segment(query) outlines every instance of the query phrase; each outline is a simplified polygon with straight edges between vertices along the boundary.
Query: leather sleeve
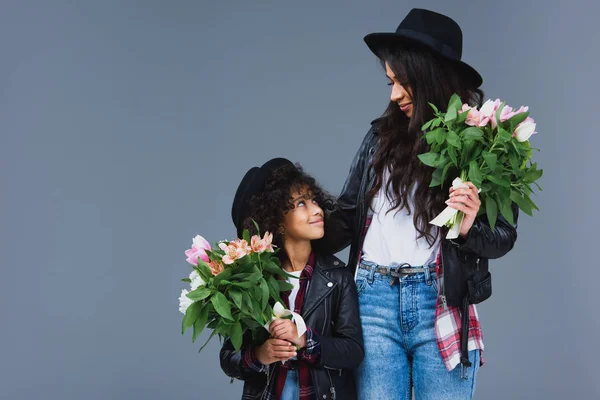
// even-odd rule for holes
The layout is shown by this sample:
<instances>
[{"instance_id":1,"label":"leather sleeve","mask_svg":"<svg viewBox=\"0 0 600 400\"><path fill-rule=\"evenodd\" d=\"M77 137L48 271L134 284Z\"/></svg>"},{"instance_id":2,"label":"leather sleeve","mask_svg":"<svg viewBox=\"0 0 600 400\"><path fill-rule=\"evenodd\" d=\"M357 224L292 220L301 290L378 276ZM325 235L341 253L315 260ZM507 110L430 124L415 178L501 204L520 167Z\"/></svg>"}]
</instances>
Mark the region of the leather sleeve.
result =
<instances>
[{"instance_id":1,"label":"leather sleeve","mask_svg":"<svg viewBox=\"0 0 600 400\"><path fill-rule=\"evenodd\" d=\"M340 194L336 201L331 208L325 211L325 233L324 237L315 243L316 247L324 252L334 254L342 250L351 244L356 222L357 201L367 160L369 159L369 152L372 141L373 133L373 126L366 135L351 164L347 178Z\"/></svg>"},{"instance_id":2,"label":"leather sleeve","mask_svg":"<svg viewBox=\"0 0 600 400\"><path fill-rule=\"evenodd\" d=\"M477 218L465 239L459 238L452 241L455 244L459 246L459 250L473 253L480 257L484 258L493 259L502 257L512 249L517 239L517 222L519 214L519 208L513 203L512 207L514 218L514 224L512 225L503 217L499 214L494 230L492 230L485 215Z\"/></svg>"},{"instance_id":3,"label":"leather sleeve","mask_svg":"<svg viewBox=\"0 0 600 400\"><path fill-rule=\"evenodd\" d=\"M244 362L244 358L245 352L251 347L242 347L241 351L236 351L231 342L230 339L225 339L220 352L220 362L221 368L226 375L230 377L242 380L245 380L251 377L264 372L264 367L257 362L248 364L248 362ZM249 341L244 338L245 344ZM254 368L255 364L258 368Z\"/></svg>"}]
</instances>

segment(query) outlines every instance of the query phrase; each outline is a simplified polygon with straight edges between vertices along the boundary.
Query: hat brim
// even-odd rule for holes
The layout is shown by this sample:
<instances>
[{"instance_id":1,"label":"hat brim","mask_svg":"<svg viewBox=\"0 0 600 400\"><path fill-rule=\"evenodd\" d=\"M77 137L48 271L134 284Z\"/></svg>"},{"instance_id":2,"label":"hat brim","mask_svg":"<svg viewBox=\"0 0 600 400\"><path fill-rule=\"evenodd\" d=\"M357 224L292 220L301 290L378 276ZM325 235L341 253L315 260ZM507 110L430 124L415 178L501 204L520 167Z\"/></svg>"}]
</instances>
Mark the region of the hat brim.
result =
<instances>
[{"instance_id":1,"label":"hat brim","mask_svg":"<svg viewBox=\"0 0 600 400\"><path fill-rule=\"evenodd\" d=\"M480 87L483 83L483 79L479 73L472 67L468 64L458 59L446 55L440 52L429 43L418 38L409 36L406 34L387 32L381 32L379 33L372 33L365 36L364 40L368 47L377 57L382 58L382 53L386 50L402 47L402 46L419 45L424 46L430 49L436 54L447 59L453 63L461 74L476 88Z\"/></svg>"}]
</instances>

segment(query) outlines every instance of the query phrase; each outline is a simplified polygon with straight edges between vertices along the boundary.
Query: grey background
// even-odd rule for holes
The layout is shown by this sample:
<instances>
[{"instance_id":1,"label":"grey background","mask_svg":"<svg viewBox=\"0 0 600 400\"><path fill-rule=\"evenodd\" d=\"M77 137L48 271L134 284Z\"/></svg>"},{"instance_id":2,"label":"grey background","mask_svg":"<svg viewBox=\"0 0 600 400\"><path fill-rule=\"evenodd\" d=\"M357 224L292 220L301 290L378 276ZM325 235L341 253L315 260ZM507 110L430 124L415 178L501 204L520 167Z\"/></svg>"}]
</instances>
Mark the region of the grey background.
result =
<instances>
[{"instance_id":1,"label":"grey background","mask_svg":"<svg viewBox=\"0 0 600 400\"><path fill-rule=\"evenodd\" d=\"M189 269L182 254L198 232L213 242L234 235L229 210L235 189L247 169L277 155L301 162L331 193L339 193L351 160L372 119L382 112L390 96L383 73L361 39L368 32L393 30L413 5L448 13L463 25L464 58L482 72L487 97L500 97L515 106L529 105L539 128L533 142L542 151L534 155L544 169L543 192L535 199L543 212L521 220L517 245L509 255L492 263L494 296L479 308L484 330L487 362L478 375L476 399L590 399L598 397L597 241L597 163L591 164L600 142L597 131L599 40L597 1L530 1L266 1L46 1L0 1L0 399L236 399L241 395L241 383L231 384L219 368L217 339L199 355L189 333L181 337L177 298Z\"/></svg>"}]
</instances>

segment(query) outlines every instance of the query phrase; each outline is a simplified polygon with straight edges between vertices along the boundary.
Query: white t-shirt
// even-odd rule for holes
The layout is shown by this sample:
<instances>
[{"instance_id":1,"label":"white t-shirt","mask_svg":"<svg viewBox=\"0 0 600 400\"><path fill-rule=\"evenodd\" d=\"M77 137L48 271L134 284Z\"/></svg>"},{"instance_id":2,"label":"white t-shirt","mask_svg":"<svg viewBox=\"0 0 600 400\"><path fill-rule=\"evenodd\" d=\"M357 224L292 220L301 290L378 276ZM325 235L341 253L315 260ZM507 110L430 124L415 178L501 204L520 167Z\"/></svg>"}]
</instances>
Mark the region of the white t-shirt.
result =
<instances>
[{"instance_id":1,"label":"white t-shirt","mask_svg":"<svg viewBox=\"0 0 600 400\"><path fill-rule=\"evenodd\" d=\"M289 302L290 310L294 312L295 306L295 302L300 286L300 279L292 278L287 278L288 283L292 283L293 287L289 296ZM288 272L290 274L294 276L299 278L302 272L302 270L298 271Z\"/></svg>"},{"instance_id":2,"label":"white t-shirt","mask_svg":"<svg viewBox=\"0 0 600 400\"><path fill-rule=\"evenodd\" d=\"M384 193L386 185L385 183L371 202L374 211L373 218L366 235L363 247L363 259L384 266L388 266L394 263L400 264L407 263L415 267L424 265L434 262L439 241L430 246L425 237L417 239L418 233L413 223L414 207L412 209L413 214L409 215L405 208L395 210L387 212L393 205ZM388 197L393 198L393 194Z\"/></svg>"}]
</instances>

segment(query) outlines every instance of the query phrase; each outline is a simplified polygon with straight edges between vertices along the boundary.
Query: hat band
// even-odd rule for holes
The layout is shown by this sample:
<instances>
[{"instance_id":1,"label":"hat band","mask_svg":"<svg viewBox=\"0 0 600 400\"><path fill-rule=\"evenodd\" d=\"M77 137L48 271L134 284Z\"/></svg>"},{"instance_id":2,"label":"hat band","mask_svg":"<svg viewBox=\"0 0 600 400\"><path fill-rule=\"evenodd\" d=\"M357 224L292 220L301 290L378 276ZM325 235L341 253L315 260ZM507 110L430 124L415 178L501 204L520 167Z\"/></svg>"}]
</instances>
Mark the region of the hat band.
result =
<instances>
[{"instance_id":1,"label":"hat band","mask_svg":"<svg viewBox=\"0 0 600 400\"><path fill-rule=\"evenodd\" d=\"M451 47L444 43L424 33L408 29L398 29L395 34L400 34L409 37L427 45L438 52L442 55L448 58L453 59L460 61L461 59L461 55Z\"/></svg>"}]
</instances>

